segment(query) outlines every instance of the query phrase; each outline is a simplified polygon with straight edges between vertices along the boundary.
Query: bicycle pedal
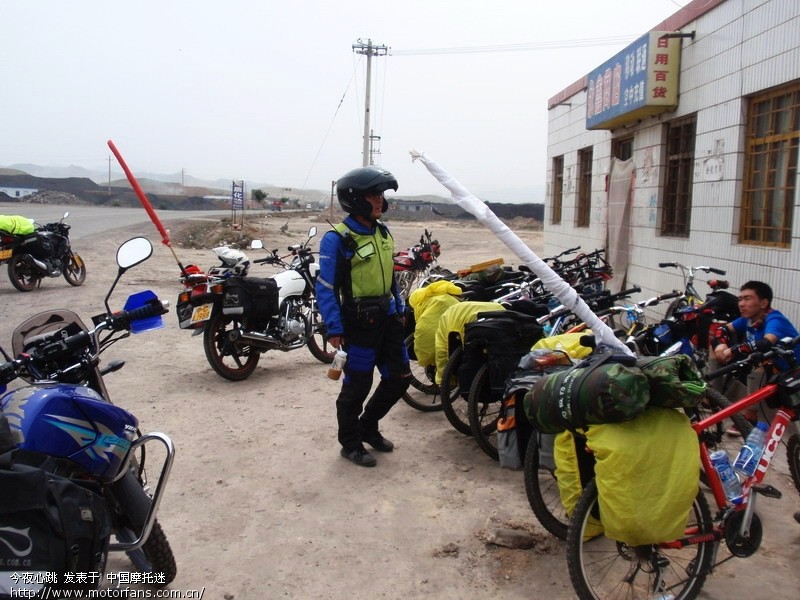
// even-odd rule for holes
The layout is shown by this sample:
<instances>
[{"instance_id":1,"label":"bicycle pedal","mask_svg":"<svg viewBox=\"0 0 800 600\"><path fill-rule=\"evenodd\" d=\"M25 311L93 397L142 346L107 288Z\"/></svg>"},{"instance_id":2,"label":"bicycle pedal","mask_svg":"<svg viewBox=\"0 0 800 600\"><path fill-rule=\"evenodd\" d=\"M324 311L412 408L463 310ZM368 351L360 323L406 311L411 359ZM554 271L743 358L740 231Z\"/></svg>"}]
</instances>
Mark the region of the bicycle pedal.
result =
<instances>
[{"instance_id":1,"label":"bicycle pedal","mask_svg":"<svg viewBox=\"0 0 800 600\"><path fill-rule=\"evenodd\" d=\"M771 485L767 484L759 484L752 487L752 491L753 491L767 497L776 499L780 499L782 496L782 492L776 488Z\"/></svg>"}]
</instances>

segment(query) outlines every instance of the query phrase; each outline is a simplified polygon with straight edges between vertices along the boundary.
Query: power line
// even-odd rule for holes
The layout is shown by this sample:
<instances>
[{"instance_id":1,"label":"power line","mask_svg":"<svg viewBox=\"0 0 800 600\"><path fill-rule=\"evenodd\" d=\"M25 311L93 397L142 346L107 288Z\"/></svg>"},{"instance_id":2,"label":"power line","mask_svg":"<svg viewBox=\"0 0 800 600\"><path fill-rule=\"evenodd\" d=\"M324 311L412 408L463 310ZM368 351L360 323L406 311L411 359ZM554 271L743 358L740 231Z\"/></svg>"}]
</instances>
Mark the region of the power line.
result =
<instances>
[{"instance_id":1,"label":"power line","mask_svg":"<svg viewBox=\"0 0 800 600\"><path fill-rule=\"evenodd\" d=\"M603 37L526 43L456 47L398 50L390 49L389 54L393 56L428 55L439 54L458 54L531 51L561 49L626 44L638 39L642 35Z\"/></svg>"}]
</instances>

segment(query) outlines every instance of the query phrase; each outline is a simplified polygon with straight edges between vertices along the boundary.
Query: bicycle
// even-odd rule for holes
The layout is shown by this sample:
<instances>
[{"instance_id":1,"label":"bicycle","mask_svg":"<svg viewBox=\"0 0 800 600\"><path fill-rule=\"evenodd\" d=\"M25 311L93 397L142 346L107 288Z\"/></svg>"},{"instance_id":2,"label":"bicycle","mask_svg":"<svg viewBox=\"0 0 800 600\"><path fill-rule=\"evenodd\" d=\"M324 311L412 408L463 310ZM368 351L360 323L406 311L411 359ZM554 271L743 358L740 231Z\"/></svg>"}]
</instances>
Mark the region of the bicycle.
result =
<instances>
[{"instance_id":1,"label":"bicycle","mask_svg":"<svg viewBox=\"0 0 800 600\"><path fill-rule=\"evenodd\" d=\"M552 457L552 448L555 435L538 433L535 429L527 446L524 464L524 480L527 499L537 519L547 531L562 540L566 540L570 517L562 504ZM651 307L675 297L681 293L676 291L644 300L629 307L615 307L616 312L631 311L630 323L627 333L627 343L636 352L638 348L635 342L635 329L641 327L642 310L646 307ZM732 402L723 394L710 386L706 389L703 401L688 415L695 421L700 421L709 414L717 413L731 406ZM734 414L729 417L737 428L746 433L753 427L742 414ZM717 445L722 442L725 428L721 425L716 427L714 433ZM795 467L800 478L800 436L798 434ZM790 457L790 469L793 462Z\"/></svg>"},{"instance_id":2,"label":"bicycle","mask_svg":"<svg viewBox=\"0 0 800 600\"><path fill-rule=\"evenodd\" d=\"M679 297L667 307L665 315L668 318L674 315L679 309L703 303L702 297L694 285L695 276L697 272L713 273L719 275L724 276L727 271L707 266L687 266L677 262L658 262L659 268L677 268L681 270L682 275L684 282L684 289L683 296ZM727 289L728 285L728 281L713 279L707 282L712 289L712 293L716 291Z\"/></svg>"},{"instance_id":3,"label":"bicycle","mask_svg":"<svg viewBox=\"0 0 800 600\"><path fill-rule=\"evenodd\" d=\"M800 367L795 367L778 375L766 386L692 425L698 437L701 462L717 512L712 516L705 492L700 488L691 508L684 537L651 545L634 547L590 532L590 517L600 518L597 482L593 479L585 489L571 517L567 535L567 561L572 584L580 599L603 600L613 598L670 598L688 600L695 598L714 568L729 558L716 562L720 543L724 541L732 557L748 557L755 553L760 545L763 532L761 522L755 511L757 495L779 499L782 493L763 482L785 431L800 416ZM710 460L711 451L718 443L714 429L719 422L763 401L773 402L778 408L766 435L767 444L754 475L744 480L741 499L733 502L726 498L721 481ZM766 353L758 353L708 374L712 379L734 371L751 370L765 359L787 357L800 341L800 336L782 340Z\"/></svg>"}]
</instances>

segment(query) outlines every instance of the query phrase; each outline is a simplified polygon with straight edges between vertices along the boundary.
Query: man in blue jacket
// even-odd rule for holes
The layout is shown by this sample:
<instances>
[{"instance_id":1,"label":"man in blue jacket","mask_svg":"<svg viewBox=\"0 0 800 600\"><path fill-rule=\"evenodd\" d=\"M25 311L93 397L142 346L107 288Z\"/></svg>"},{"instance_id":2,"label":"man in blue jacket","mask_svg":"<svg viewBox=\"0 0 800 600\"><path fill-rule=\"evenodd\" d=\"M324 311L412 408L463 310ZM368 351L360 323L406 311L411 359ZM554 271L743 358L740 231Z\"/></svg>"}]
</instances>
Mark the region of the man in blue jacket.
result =
<instances>
[{"instance_id":1,"label":"man in blue jacket","mask_svg":"<svg viewBox=\"0 0 800 600\"><path fill-rule=\"evenodd\" d=\"M389 230L379 219L389 209L383 193L389 189L398 190L397 181L391 173L373 166L351 170L337 181L337 195L339 203L348 216L322 237L320 245L320 268L316 288L318 304L327 329L329 343L334 347L341 347L348 353L341 390L336 402L339 442L342 446L341 455L359 466L373 467L377 460L363 447L365 442L378 452L391 452L395 445L379 432L379 422L402 396L410 382L409 360L404 341L405 337L403 320L404 304L396 286L393 269L394 242ZM373 372L377 365L382 380L364 407L373 382Z\"/></svg>"}]
</instances>

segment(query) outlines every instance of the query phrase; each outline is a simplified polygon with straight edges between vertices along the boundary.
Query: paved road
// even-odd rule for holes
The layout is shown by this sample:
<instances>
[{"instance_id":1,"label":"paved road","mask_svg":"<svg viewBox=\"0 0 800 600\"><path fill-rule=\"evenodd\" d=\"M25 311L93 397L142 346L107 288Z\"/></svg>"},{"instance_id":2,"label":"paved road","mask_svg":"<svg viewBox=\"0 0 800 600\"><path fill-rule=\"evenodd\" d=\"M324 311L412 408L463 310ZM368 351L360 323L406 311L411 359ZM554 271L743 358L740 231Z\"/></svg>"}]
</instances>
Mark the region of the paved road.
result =
<instances>
[{"instance_id":1,"label":"paved road","mask_svg":"<svg viewBox=\"0 0 800 600\"><path fill-rule=\"evenodd\" d=\"M0 214L21 215L35 220L40 223L52 222L61 218L65 212L69 211L68 223L72 226L70 237L74 240L112 229L134 225L141 222L149 222L149 218L144 208L134 208L91 206L71 206L48 204L0 203ZM219 218L230 215L230 210L178 211L158 210L157 214L166 227L169 221L189 219L198 217ZM158 235L154 226L153 233Z\"/></svg>"}]
</instances>

